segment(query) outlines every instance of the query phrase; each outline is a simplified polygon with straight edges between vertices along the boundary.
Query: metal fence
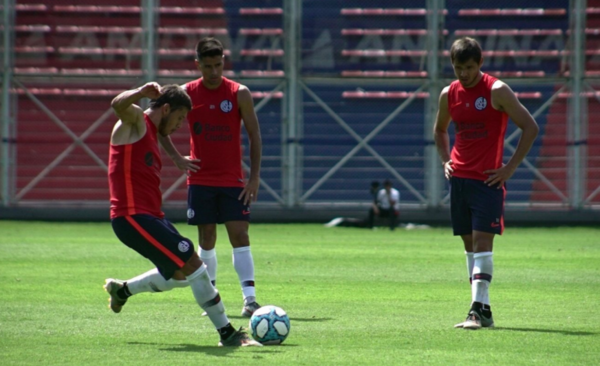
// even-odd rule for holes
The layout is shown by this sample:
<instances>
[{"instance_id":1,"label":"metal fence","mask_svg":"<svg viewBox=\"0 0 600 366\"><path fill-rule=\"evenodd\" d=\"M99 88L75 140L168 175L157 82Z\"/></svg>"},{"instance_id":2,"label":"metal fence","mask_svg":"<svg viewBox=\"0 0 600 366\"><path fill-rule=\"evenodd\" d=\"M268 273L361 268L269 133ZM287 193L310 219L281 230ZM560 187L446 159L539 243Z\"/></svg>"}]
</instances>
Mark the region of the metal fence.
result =
<instances>
[{"instance_id":1,"label":"metal fence","mask_svg":"<svg viewBox=\"0 0 600 366\"><path fill-rule=\"evenodd\" d=\"M508 206L528 208L595 208L600 202L600 153L595 146L600 140L600 128L593 118L600 96L596 89L600 72L600 51L595 47L600 29L600 14L593 1L575 0L530 1L500 0L494 2L427 0L401 1L365 0L171 1L106 1L99 5L94 1L34 3L24 1L4 0L2 10L2 102L1 195L3 207L58 205L105 207L108 194L106 179L107 144L114 117L109 108L110 99L120 91L153 79L161 83L184 83L200 76L193 67L194 44L207 34L221 39L227 48L226 75L250 87L254 95L264 143L260 205L285 208L361 207L369 204L369 182L390 179L401 192L403 206L424 209L448 206L448 192L433 142L432 129L440 90L454 79L447 51L455 37L467 35L477 38L484 48L484 71L495 74L510 85L541 126L541 137L509 183ZM165 158L163 181L165 205L184 206L186 194L185 177ZM512 123L505 142L506 161L514 150L520 133ZM172 137L183 154L188 148L187 133L184 129Z\"/></svg>"}]
</instances>

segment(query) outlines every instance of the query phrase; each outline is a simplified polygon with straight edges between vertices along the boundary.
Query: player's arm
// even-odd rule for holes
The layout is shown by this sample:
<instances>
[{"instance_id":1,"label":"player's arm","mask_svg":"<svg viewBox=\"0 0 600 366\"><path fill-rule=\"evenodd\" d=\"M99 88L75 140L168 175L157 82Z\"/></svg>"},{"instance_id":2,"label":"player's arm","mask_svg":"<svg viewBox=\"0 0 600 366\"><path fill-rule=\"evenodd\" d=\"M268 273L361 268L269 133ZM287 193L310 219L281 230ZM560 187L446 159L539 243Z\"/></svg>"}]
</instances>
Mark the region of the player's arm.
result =
<instances>
[{"instance_id":1,"label":"player's arm","mask_svg":"<svg viewBox=\"0 0 600 366\"><path fill-rule=\"evenodd\" d=\"M484 170L484 174L489 174L489 178L485 181L489 186L496 185L500 188L514 173L516 169L526 156L533 144L539 132L539 128L536 122L529 112L520 102L510 87L501 81L496 81L492 88L492 104L495 109L506 113L522 132L515 151L507 164L497 169Z\"/></svg>"},{"instance_id":2,"label":"player's arm","mask_svg":"<svg viewBox=\"0 0 600 366\"><path fill-rule=\"evenodd\" d=\"M438 105L438 109L434 126L434 139L438 154L443 164L445 176L448 180L452 175L453 171L452 166L453 163L451 159L450 150L450 142L448 130L451 120L448 104L448 93L449 87L445 87L440 94Z\"/></svg>"},{"instance_id":3,"label":"player's arm","mask_svg":"<svg viewBox=\"0 0 600 366\"><path fill-rule=\"evenodd\" d=\"M249 179L244 189L238 198L243 200L245 204L257 200L257 196L260 183L260 174L262 147L262 143L260 129L258 119L254 109L254 104L250 90L246 87L241 85L238 91L238 103L245 128L248 134L250 145L250 174Z\"/></svg>"},{"instance_id":4,"label":"player's arm","mask_svg":"<svg viewBox=\"0 0 600 366\"><path fill-rule=\"evenodd\" d=\"M140 138L146 132L143 111L136 103L143 98L157 99L160 95L160 86L154 82L150 82L138 88L126 91L121 93L114 98L111 103L111 107L119 119L113 129L111 136L111 144L127 144Z\"/></svg>"},{"instance_id":5,"label":"player's arm","mask_svg":"<svg viewBox=\"0 0 600 366\"><path fill-rule=\"evenodd\" d=\"M197 172L200 168L201 159L193 159L189 156L184 156L180 154L180 153L174 145L170 137L171 136L163 136L159 134L158 139L160 144L163 149L172 160L177 167L179 169L189 175L191 171L192 172Z\"/></svg>"},{"instance_id":6,"label":"player's arm","mask_svg":"<svg viewBox=\"0 0 600 366\"><path fill-rule=\"evenodd\" d=\"M119 119L125 124L134 125L139 124L141 120L143 123L143 111L136 103L143 98L157 99L161 95L160 90L160 85L154 82L149 82L141 87L123 92L115 97L111 102L111 106Z\"/></svg>"}]
</instances>

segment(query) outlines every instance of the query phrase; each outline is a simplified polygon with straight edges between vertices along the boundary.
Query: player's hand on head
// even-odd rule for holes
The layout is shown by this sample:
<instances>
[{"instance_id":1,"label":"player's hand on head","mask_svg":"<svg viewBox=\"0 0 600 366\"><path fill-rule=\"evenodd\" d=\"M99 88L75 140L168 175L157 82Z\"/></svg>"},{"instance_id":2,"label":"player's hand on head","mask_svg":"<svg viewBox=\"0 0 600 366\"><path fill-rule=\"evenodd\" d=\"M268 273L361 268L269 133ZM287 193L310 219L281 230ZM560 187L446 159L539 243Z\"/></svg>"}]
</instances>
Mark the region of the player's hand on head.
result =
<instances>
[{"instance_id":1,"label":"player's hand on head","mask_svg":"<svg viewBox=\"0 0 600 366\"><path fill-rule=\"evenodd\" d=\"M511 168L503 164L503 166L497 169L492 169L482 172L490 177L483 182L491 187L495 186L499 189L503 187L505 182L511 178L514 173L514 169Z\"/></svg>"},{"instance_id":2,"label":"player's hand on head","mask_svg":"<svg viewBox=\"0 0 600 366\"><path fill-rule=\"evenodd\" d=\"M140 91L141 95L147 98L152 99L156 99L160 97L162 93L161 92L161 88L159 84L155 82L148 82L140 88Z\"/></svg>"},{"instance_id":3,"label":"player's hand on head","mask_svg":"<svg viewBox=\"0 0 600 366\"><path fill-rule=\"evenodd\" d=\"M453 166L453 162L451 159L444 163L444 172L446 179L448 179L449 180L452 176L453 171L452 164Z\"/></svg>"},{"instance_id":4,"label":"player's hand on head","mask_svg":"<svg viewBox=\"0 0 600 366\"><path fill-rule=\"evenodd\" d=\"M200 165L201 161L200 159L193 159L189 156L183 156L180 158L175 160L174 162L178 169L185 172L188 176L193 172L196 172L201 169Z\"/></svg>"}]
</instances>

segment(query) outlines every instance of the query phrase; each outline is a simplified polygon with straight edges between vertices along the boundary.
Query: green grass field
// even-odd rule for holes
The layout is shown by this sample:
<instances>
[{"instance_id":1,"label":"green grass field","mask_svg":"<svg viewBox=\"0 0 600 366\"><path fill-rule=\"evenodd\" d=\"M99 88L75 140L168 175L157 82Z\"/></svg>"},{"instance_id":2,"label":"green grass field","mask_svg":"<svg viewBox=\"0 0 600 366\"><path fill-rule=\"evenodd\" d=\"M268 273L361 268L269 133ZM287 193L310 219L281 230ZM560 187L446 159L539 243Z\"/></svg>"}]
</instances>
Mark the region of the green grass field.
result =
<instances>
[{"instance_id":1,"label":"green grass field","mask_svg":"<svg viewBox=\"0 0 600 366\"><path fill-rule=\"evenodd\" d=\"M217 348L218 336L186 288L158 294L142 294L132 297L119 315L107 309L107 295L102 288L106 276L126 279L150 269L152 264L118 242L108 223L77 224L0 221L0 365L419 365L600 365L600 228L509 228L495 243L495 272L490 294L497 328L472 331L453 329L454 324L463 320L470 304L470 291L460 239L452 236L450 229L379 231L348 228L325 228L320 225L252 225L251 234L259 303L277 305L288 311L293 329L283 345L258 348ZM242 300L225 232L220 230L217 248L219 268L217 285L234 326L247 325L247 319L239 316ZM181 223L175 224L182 233L197 242L195 228Z\"/></svg>"}]
</instances>

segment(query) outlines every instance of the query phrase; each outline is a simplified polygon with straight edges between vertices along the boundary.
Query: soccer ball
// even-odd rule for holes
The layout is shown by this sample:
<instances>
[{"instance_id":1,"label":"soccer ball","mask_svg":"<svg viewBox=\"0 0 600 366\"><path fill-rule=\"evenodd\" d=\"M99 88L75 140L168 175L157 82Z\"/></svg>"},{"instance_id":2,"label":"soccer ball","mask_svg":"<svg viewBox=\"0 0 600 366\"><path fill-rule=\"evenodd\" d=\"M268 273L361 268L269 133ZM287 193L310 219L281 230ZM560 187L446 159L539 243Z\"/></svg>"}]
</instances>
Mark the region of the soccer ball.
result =
<instances>
[{"instance_id":1,"label":"soccer ball","mask_svg":"<svg viewBox=\"0 0 600 366\"><path fill-rule=\"evenodd\" d=\"M284 310L279 307L271 305L267 305L260 308L253 313L249 324L253 338L262 344L269 345L281 344L287 337L290 329L290 321L288 316Z\"/></svg>"}]
</instances>

